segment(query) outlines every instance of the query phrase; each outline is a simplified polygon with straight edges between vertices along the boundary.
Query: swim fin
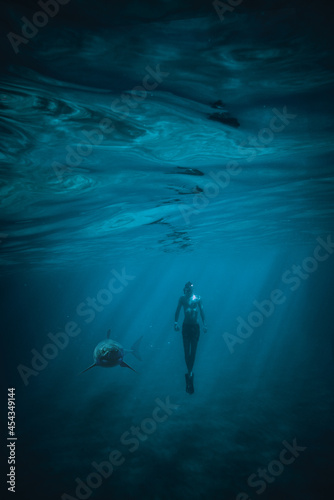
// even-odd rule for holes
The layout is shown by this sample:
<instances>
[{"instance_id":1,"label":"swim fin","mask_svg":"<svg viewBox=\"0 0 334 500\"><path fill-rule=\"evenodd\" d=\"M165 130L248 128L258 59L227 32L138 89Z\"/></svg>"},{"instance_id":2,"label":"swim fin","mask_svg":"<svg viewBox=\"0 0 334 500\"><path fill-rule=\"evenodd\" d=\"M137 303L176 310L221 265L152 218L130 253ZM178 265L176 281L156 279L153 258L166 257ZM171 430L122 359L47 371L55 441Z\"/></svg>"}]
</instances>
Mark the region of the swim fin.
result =
<instances>
[{"instance_id":1,"label":"swim fin","mask_svg":"<svg viewBox=\"0 0 334 500\"><path fill-rule=\"evenodd\" d=\"M186 392L189 393L189 374L187 373L185 374L186 384Z\"/></svg>"},{"instance_id":2,"label":"swim fin","mask_svg":"<svg viewBox=\"0 0 334 500\"><path fill-rule=\"evenodd\" d=\"M188 389L189 394L193 394L194 392L194 388L193 383L194 375L193 372L191 376L189 376L189 391Z\"/></svg>"},{"instance_id":3,"label":"swim fin","mask_svg":"<svg viewBox=\"0 0 334 500\"><path fill-rule=\"evenodd\" d=\"M193 380L194 375L192 374L190 377L188 373L185 374L186 384L186 392L190 394L192 394L194 393Z\"/></svg>"}]
</instances>

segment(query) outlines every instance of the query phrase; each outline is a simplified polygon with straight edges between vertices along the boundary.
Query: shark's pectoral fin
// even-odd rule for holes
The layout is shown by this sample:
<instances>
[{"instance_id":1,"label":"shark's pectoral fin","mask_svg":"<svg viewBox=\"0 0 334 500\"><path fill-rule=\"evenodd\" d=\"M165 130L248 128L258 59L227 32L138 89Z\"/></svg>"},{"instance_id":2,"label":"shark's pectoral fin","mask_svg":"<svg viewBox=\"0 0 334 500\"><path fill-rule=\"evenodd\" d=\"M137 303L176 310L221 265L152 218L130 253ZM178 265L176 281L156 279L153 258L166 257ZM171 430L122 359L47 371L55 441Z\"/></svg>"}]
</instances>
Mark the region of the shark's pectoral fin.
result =
<instances>
[{"instance_id":1,"label":"shark's pectoral fin","mask_svg":"<svg viewBox=\"0 0 334 500\"><path fill-rule=\"evenodd\" d=\"M93 364L78 374L81 374L96 366L97 366L95 362L94 364Z\"/></svg>"},{"instance_id":2,"label":"shark's pectoral fin","mask_svg":"<svg viewBox=\"0 0 334 500\"><path fill-rule=\"evenodd\" d=\"M123 361L120 363L121 368L122 367L126 367L129 368L135 372L137 373L136 370L133 369L133 368Z\"/></svg>"}]
</instances>

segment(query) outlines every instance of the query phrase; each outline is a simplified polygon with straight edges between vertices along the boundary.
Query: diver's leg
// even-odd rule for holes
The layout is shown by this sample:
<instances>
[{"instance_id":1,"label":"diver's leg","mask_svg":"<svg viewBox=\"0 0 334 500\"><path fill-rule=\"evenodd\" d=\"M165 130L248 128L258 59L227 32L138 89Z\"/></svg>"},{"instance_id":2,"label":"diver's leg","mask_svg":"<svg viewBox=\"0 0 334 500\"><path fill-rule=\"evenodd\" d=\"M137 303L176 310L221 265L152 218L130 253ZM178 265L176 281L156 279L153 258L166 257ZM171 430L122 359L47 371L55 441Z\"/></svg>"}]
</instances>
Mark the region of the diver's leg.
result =
<instances>
[{"instance_id":1,"label":"diver's leg","mask_svg":"<svg viewBox=\"0 0 334 500\"><path fill-rule=\"evenodd\" d=\"M193 329L190 341L191 345L191 350L189 362L189 370L190 368L189 377L189 388L188 393L193 394L194 392L194 388L193 383L194 379L194 375L192 371L195 359L197 347L198 342L200 333L199 326L200 325L195 325Z\"/></svg>"},{"instance_id":2,"label":"diver's leg","mask_svg":"<svg viewBox=\"0 0 334 500\"><path fill-rule=\"evenodd\" d=\"M188 371L185 375L186 385L186 392L190 393L190 380L189 373L190 373L189 369L190 349L190 339L188 333L184 327L183 329L183 341L185 360Z\"/></svg>"},{"instance_id":3,"label":"diver's leg","mask_svg":"<svg viewBox=\"0 0 334 500\"><path fill-rule=\"evenodd\" d=\"M183 340L184 350L185 360L187 367L189 374L190 372L189 366L190 360L190 345L191 347L189 336L185 334L183 334Z\"/></svg>"},{"instance_id":4,"label":"diver's leg","mask_svg":"<svg viewBox=\"0 0 334 500\"><path fill-rule=\"evenodd\" d=\"M190 368L190 375L192 375L192 371L195 359L197 348L197 346L200 334L199 325L197 325L193 327L192 334L190 340L191 347L190 354L189 364Z\"/></svg>"},{"instance_id":5,"label":"diver's leg","mask_svg":"<svg viewBox=\"0 0 334 500\"><path fill-rule=\"evenodd\" d=\"M190 343L191 349L189 359L189 364L188 369L191 376L195 359L198 341L198 339L194 336L193 336Z\"/></svg>"},{"instance_id":6,"label":"diver's leg","mask_svg":"<svg viewBox=\"0 0 334 500\"><path fill-rule=\"evenodd\" d=\"M188 382L187 393L188 391L190 395L194 393L194 384L193 386L194 379L194 375L192 371L194 363L197 345L197 340L194 335L193 335L190 342L191 348L191 352L189 358L189 363L188 367L189 373L188 378Z\"/></svg>"}]
</instances>

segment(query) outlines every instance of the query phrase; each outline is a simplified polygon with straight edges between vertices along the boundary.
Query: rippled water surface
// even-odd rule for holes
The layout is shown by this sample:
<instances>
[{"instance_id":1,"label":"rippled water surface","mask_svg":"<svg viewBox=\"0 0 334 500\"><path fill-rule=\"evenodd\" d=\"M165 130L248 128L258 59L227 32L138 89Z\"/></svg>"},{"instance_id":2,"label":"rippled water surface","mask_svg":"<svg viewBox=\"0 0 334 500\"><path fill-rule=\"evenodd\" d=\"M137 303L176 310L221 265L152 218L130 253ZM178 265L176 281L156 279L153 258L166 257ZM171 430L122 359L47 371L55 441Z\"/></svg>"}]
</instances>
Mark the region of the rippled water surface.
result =
<instances>
[{"instance_id":1,"label":"rippled water surface","mask_svg":"<svg viewBox=\"0 0 334 500\"><path fill-rule=\"evenodd\" d=\"M10 267L19 264L46 267L50 264L67 265L79 259L95 261L101 253L105 256L145 251L160 252L188 252L199 247L219 248L232 243L303 244L332 229L333 211L332 192L332 101L331 33L326 24L327 10L276 2L258 3L256 8L244 4L225 14L222 22L212 5L165 2L153 5L136 2L127 6L98 3L97 9L89 2L70 2L25 44L3 36L4 65L1 80L2 149L1 196L3 218L2 264ZM33 1L25 6L3 4L6 19L15 34L24 26L18 17L22 12L31 20ZM212 182L212 173L220 175L221 183Z\"/></svg>"}]
</instances>

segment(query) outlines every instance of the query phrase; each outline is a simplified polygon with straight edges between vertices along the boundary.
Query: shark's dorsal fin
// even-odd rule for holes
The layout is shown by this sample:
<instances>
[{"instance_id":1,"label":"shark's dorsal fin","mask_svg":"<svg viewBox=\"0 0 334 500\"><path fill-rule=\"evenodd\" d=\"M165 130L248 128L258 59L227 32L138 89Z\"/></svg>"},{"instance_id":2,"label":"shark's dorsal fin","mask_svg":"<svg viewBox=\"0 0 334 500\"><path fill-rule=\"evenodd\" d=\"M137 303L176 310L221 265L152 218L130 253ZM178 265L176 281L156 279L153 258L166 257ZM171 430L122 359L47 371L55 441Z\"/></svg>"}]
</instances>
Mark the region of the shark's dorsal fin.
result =
<instances>
[{"instance_id":1,"label":"shark's dorsal fin","mask_svg":"<svg viewBox=\"0 0 334 500\"><path fill-rule=\"evenodd\" d=\"M121 368L122 367L126 367L129 368L133 371L137 373L136 370L133 369L133 368L123 361L120 363Z\"/></svg>"},{"instance_id":2,"label":"shark's dorsal fin","mask_svg":"<svg viewBox=\"0 0 334 500\"><path fill-rule=\"evenodd\" d=\"M110 339L111 329L109 329L107 333L107 339Z\"/></svg>"}]
</instances>

